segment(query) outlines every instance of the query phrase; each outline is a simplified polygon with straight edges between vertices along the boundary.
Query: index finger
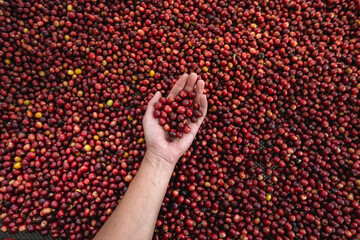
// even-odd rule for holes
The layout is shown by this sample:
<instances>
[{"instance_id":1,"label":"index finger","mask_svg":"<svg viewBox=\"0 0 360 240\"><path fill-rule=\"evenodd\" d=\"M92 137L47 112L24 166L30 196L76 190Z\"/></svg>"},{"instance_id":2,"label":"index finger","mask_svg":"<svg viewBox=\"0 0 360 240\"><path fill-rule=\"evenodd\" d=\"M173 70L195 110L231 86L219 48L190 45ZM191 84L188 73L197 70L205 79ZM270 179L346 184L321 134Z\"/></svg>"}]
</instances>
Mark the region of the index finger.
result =
<instances>
[{"instance_id":1,"label":"index finger","mask_svg":"<svg viewBox=\"0 0 360 240\"><path fill-rule=\"evenodd\" d=\"M199 103L200 105L200 99L203 94L204 90L204 86L205 84L203 80L198 80L196 86L196 90L195 88L196 95L195 102Z\"/></svg>"}]
</instances>

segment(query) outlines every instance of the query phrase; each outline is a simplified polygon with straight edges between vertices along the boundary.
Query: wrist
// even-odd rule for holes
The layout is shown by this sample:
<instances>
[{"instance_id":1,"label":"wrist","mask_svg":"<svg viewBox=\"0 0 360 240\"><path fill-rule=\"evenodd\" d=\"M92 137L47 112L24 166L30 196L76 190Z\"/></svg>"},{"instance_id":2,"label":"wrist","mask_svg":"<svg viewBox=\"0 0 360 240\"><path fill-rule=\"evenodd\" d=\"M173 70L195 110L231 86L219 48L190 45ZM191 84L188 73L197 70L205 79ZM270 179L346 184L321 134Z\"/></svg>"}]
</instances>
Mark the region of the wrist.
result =
<instances>
[{"instance_id":1,"label":"wrist","mask_svg":"<svg viewBox=\"0 0 360 240\"><path fill-rule=\"evenodd\" d=\"M173 163L167 159L163 157L158 154L152 153L154 152L148 149L144 157L144 161L150 162L152 166L159 170L170 171L172 172L174 170L176 163Z\"/></svg>"}]
</instances>

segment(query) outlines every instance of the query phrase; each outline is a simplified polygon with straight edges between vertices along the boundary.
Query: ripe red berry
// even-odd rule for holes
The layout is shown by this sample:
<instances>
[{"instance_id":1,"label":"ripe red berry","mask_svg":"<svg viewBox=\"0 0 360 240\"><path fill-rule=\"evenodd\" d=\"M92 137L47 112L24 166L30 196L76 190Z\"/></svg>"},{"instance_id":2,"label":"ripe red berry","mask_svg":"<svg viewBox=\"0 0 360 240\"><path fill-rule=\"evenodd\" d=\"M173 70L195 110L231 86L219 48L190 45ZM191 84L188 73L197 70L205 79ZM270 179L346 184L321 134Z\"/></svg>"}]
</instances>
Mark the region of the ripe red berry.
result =
<instances>
[{"instance_id":1,"label":"ripe red berry","mask_svg":"<svg viewBox=\"0 0 360 240\"><path fill-rule=\"evenodd\" d=\"M166 113L171 113L172 111L172 107L169 105L165 105L164 110Z\"/></svg>"},{"instance_id":2,"label":"ripe red berry","mask_svg":"<svg viewBox=\"0 0 360 240\"><path fill-rule=\"evenodd\" d=\"M190 100L188 99L184 99L181 103L182 106L189 107L190 105Z\"/></svg>"},{"instance_id":3,"label":"ripe red berry","mask_svg":"<svg viewBox=\"0 0 360 240\"><path fill-rule=\"evenodd\" d=\"M167 103L167 99L165 97L161 97L160 100L159 100L161 104L165 105Z\"/></svg>"},{"instance_id":4,"label":"ripe red berry","mask_svg":"<svg viewBox=\"0 0 360 240\"><path fill-rule=\"evenodd\" d=\"M190 118L191 117L193 116L193 111L190 109L186 109L186 116Z\"/></svg>"},{"instance_id":5,"label":"ripe red berry","mask_svg":"<svg viewBox=\"0 0 360 240\"><path fill-rule=\"evenodd\" d=\"M181 90L179 94L180 97L184 99L188 96L188 92L184 90Z\"/></svg>"},{"instance_id":6,"label":"ripe red berry","mask_svg":"<svg viewBox=\"0 0 360 240\"><path fill-rule=\"evenodd\" d=\"M194 91L190 91L188 94L188 95L190 99L194 99L196 97L196 93Z\"/></svg>"},{"instance_id":7,"label":"ripe red berry","mask_svg":"<svg viewBox=\"0 0 360 240\"><path fill-rule=\"evenodd\" d=\"M200 118L202 116L202 112L199 110L194 110L194 115L198 118Z\"/></svg>"},{"instance_id":8,"label":"ripe red berry","mask_svg":"<svg viewBox=\"0 0 360 240\"><path fill-rule=\"evenodd\" d=\"M91 52L89 54L89 58L91 59L95 59L96 57L95 53Z\"/></svg>"},{"instance_id":9,"label":"ripe red berry","mask_svg":"<svg viewBox=\"0 0 360 240\"><path fill-rule=\"evenodd\" d=\"M199 110L200 108L200 107L199 103L195 102L193 105L194 110Z\"/></svg>"},{"instance_id":10,"label":"ripe red berry","mask_svg":"<svg viewBox=\"0 0 360 240\"><path fill-rule=\"evenodd\" d=\"M179 131L180 132L176 132L176 138L182 138L183 137L183 133Z\"/></svg>"},{"instance_id":11,"label":"ripe red berry","mask_svg":"<svg viewBox=\"0 0 360 240\"><path fill-rule=\"evenodd\" d=\"M164 111L162 111L160 115L161 117L166 119L168 116L168 114Z\"/></svg>"},{"instance_id":12,"label":"ripe red berry","mask_svg":"<svg viewBox=\"0 0 360 240\"><path fill-rule=\"evenodd\" d=\"M185 113L186 109L184 106L180 106L176 109L179 114L181 114Z\"/></svg>"},{"instance_id":13,"label":"ripe red berry","mask_svg":"<svg viewBox=\"0 0 360 240\"><path fill-rule=\"evenodd\" d=\"M177 117L177 121L179 122L183 122L186 118L187 117L183 114L179 114Z\"/></svg>"},{"instance_id":14,"label":"ripe red berry","mask_svg":"<svg viewBox=\"0 0 360 240\"><path fill-rule=\"evenodd\" d=\"M154 104L154 108L157 110L161 110L163 104L161 102L157 102Z\"/></svg>"},{"instance_id":15,"label":"ripe red berry","mask_svg":"<svg viewBox=\"0 0 360 240\"><path fill-rule=\"evenodd\" d=\"M155 110L154 112L154 116L155 118L159 118L161 114L160 110Z\"/></svg>"},{"instance_id":16,"label":"ripe red berry","mask_svg":"<svg viewBox=\"0 0 360 240\"><path fill-rule=\"evenodd\" d=\"M169 124L165 124L163 127L164 131L170 131L170 128Z\"/></svg>"},{"instance_id":17,"label":"ripe red berry","mask_svg":"<svg viewBox=\"0 0 360 240\"><path fill-rule=\"evenodd\" d=\"M191 130L192 129L188 126L184 126L183 128L183 132L186 134L190 132Z\"/></svg>"},{"instance_id":18,"label":"ripe red berry","mask_svg":"<svg viewBox=\"0 0 360 240\"><path fill-rule=\"evenodd\" d=\"M172 129L169 131L169 136L172 138L176 138L177 137L177 133L176 130Z\"/></svg>"}]
</instances>

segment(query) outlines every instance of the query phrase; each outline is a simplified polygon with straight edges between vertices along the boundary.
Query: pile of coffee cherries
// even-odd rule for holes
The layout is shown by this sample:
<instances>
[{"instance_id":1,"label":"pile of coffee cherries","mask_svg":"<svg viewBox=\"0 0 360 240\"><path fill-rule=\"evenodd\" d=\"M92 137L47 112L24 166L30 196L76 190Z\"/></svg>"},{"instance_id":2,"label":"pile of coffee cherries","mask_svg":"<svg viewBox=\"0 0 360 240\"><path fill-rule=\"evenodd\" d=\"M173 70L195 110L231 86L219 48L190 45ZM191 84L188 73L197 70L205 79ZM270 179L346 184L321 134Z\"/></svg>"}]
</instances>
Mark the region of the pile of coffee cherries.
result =
<instances>
[{"instance_id":1,"label":"pile of coffee cherries","mask_svg":"<svg viewBox=\"0 0 360 240\"><path fill-rule=\"evenodd\" d=\"M92 239L111 214L136 174L146 150L142 121L149 101L158 90L166 97L181 75L195 72L205 83L204 89L208 102L208 111L192 145L179 160L174 171L159 214L154 234L154 239L355 239L360 239L360 3L354 0L141 0L0 0L0 222L0 238L6 233L33 232L61 239ZM185 137L192 123L200 114L191 92L182 92L178 98L162 99L157 105L156 115L170 139Z\"/></svg>"},{"instance_id":2,"label":"pile of coffee cherries","mask_svg":"<svg viewBox=\"0 0 360 240\"><path fill-rule=\"evenodd\" d=\"M196 123L198 119L202 114L199 103L193 101L197 94L193 91L188 92L184 90L181 90L178 96L166 98L162 97L159 102L155 103L154 107L155 109L154 113L154 117L157 118L160 125L163 126L164 131L168 132L169 141L182 138L183 134L187 134L191 131L191 127L189 125L189 121Z\"/></svg>"}]
</instances>

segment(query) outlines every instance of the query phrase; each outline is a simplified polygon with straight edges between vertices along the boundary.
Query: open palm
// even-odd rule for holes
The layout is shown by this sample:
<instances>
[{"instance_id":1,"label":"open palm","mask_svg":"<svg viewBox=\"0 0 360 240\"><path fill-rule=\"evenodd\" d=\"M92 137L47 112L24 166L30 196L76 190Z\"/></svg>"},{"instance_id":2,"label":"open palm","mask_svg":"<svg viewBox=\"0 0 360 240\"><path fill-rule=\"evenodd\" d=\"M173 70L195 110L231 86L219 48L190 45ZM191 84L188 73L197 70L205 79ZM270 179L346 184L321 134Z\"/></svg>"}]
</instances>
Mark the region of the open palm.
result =
<instances>
[{"instance_id":1,"label":"open palm","mask_svg":"<svg viewBox=\"0 0 360 240\"><path fill-rule=\"evenodd\" d=\"M190 91L195 91L196 95L195 102L199 103L202 115L196 123L189 122L191 130L188 134L184 134L182 138L169 142L167 139L167 134L159 124L157 119L153 117L154 111L154 105L161 97L161 93L157 92L149 102L147 108L143 121L143 124L147 149L149 151L163 160L175 165L178 160L181 156L191 145L205 117L207 110L207 101L206 97L203 93L204 89L204 80L197 80L197 76L194 72L189 75L187 74L182 75L169 93L168 97L174 97L178 95L181 90Z\"/></svg>"}]
</instances>

